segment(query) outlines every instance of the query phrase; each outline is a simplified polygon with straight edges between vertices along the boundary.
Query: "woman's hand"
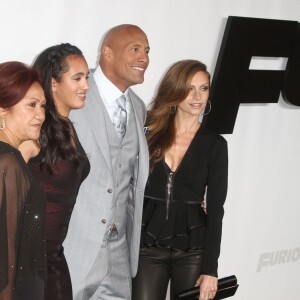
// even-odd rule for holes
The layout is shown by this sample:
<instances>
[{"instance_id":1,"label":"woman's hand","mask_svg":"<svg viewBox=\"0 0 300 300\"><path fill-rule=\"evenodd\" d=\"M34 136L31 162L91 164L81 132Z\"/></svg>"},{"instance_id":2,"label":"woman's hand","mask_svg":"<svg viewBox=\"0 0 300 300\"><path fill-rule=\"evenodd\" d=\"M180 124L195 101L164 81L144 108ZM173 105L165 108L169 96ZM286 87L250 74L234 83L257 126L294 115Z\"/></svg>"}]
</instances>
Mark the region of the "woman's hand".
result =
<instances>
[{"instance_id":1,"label":"woman's hand","mask_svg":"<svg viewBox=\"0 0 300 300\"><path fill-rule=\"evenodd\" d=\"M23 142L22 142L19 147L19 150L27 164L28 160L29 162L29 159L38 155L40 151L40 148L37 141L32 140L28 140Z\"/></svg>"},{"instance_id":2,"label":"woman's hand","mask_svg":"<svg viewBox=\"0 0 300 300\"><path fill-rule=\"evenodd\" d=\"M200 286L200 295L199 300L205 300L212 299L215 297L217 289L218 282L218 278L213 276L205 275L200 275L200 276L195 284Z\"/></svg>"}]
</instances>

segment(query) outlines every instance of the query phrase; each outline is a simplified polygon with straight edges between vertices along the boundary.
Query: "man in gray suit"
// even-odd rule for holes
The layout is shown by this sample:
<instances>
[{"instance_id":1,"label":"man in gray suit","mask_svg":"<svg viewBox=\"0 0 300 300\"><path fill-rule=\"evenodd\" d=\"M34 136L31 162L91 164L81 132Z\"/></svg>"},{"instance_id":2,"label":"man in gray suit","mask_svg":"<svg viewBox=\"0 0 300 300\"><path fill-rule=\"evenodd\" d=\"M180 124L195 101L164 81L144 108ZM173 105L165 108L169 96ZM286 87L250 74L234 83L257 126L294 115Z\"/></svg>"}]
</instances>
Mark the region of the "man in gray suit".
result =
<instances>
[{"instance_id":1,"label":"man in gray suit","mask_svg":"<svg viewBox=\"0 0 300 300\"><path fill-rule=\"evenodd\" d=\"M90 77L86 103L84 108L73 112L70 117L74 124L77 133L91 163L91 170L86 180L81 185L70 223L67 237L64 243L65 252L71 275L74 299L131 299L131 278L137 273L144 189L148 175L148 150L143 128L146 115L145 103L131 90L130 86L144 82L144 74L149 62L149 44L145 34L138 26L125 24L113 28L107 32L102 43L99 65Z\"/></svg>"}]
</instances>

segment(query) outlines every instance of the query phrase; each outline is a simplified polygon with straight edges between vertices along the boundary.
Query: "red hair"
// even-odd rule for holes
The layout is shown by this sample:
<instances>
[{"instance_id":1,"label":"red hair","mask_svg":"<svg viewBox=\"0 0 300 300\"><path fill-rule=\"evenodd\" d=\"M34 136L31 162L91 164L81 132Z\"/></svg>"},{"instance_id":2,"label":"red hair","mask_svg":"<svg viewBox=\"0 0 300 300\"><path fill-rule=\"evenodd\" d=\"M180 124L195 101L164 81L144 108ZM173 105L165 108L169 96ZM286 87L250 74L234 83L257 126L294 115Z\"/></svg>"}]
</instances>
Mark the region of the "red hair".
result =
<instances>
[{"instance_id":1,"label":"red hair","mask_svg":"<svg viewBox=\"0 0 300 300\"><path fill-rule=\"evenodd\" d=\"M36 70L33 69L23 63L16 61L11 61L9 62L1 63L0 66L0 107L4 108L8 108L15 105L24 98L27 92L33 83L37 82L41 84L39 76Z\"/></svg>"}]
</instances>

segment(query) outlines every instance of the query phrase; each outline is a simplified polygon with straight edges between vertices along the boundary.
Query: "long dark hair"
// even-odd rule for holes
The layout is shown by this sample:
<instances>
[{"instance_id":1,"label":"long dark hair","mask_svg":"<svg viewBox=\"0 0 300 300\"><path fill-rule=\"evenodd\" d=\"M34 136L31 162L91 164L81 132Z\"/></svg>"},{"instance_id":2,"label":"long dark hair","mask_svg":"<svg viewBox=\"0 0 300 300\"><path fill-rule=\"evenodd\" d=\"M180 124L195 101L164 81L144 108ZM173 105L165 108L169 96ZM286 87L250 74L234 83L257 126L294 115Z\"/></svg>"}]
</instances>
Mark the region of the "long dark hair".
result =
<instances>
[{"instance_id":1,"label":"long dark hair","mask_svg":"<svg viewBox=\"0 0 300 300\"><path fill-rule=\"evenodd\" d=\"M176 106L186 98L189 92L189 85L194 75L198 72L204 72L210 80L210 75L207 70L206 65L199 61L195 60L182 60L175 63L168 69L161 82L158 88L157 94L151 104L147 115L146 126L148 129L147 136L150 158L150 171L153 170L154 164L163 159L165 152L173 145L175 138L175 128L174 121L176 112Z\"/></svg>"},{"instance_id":2,"label":"long dark hair","mask_svg":"<svg viewBox=\"0 0 300 300\"><path fill-rule=\"evenodd\" d=\"M83 56L82 51L75 46L68 43L65 43L53 46L46 49L39 55L34 62L32 67L37 70L40 75L47 102L46 107L46 117L41 130L39 141L41 149L42 159L41 168L46 167L50 174L53 174L53 167L58 161L60 159L71 161L77 166L79 162L80 156L77 151L72 142L72 129L68 120L60 115L57 110L54 99L52 89L52 79L60 82L64 73L68 71L69 67L66 58L71 55Z\"/></svg>"}]
</instances>

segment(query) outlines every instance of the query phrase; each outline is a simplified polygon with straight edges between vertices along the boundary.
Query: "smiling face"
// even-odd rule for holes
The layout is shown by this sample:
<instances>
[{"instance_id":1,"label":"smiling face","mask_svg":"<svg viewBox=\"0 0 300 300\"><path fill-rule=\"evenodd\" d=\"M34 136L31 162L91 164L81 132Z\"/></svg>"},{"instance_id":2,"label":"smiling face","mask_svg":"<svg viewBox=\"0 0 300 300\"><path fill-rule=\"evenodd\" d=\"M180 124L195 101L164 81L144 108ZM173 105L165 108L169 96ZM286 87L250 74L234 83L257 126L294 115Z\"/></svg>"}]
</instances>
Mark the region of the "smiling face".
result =
<instances>
[{"instance_id":1,"label":"smiling face","mask_svg":"<svg viewBox=\"0 0 300 300\"><path fill-rule=\"evenodd\" d=\"M210 85L208 76L204 71L199 71L193 76L189 86L189 93L187 97L183 101L178 104L178 113L192 115L190 116L195 116L199 117L202 111L203 113L207 103L209 95L209 89Z\"/></svg>"},{"instance_id":2,"label":"smiling face","mask_svg":"<svg viewBox=\"0 0 300 300\"><path fill-rule=\"evenodd\" d=\"M88 85L87 78L88 80L89 70L86 61L83 56L79 55L70 55L66 58L66 62L68 66L67 72L63 73L60 81L58 82L54 79L52 79L52 89L54 101L58 111L61 116L68 117L71 109L78 109L83 107L86 99L86 92L88 89Z\"/></svg>"},{"instance_id":3,"label":"smiling face","mask_svg":"<svg viewBox=\"0 0 300 300\"><path fill-rule=\"evenodd\" d=\"M24 98L15 105L7 109L5 113L5 121L6 127L4 128L6 136L11 140L12 140L14 145L18 145L22 142L28 140L37 140L40 134L42 124L45 119L45 110L46 102L44 92L42 88L39 83L36 82L31 85Z\"/></svg>"},{"instance_id":4,"label":"smiling face","mask_svg":"<svg viewBox=\"0 0 300 300\"><path fill-rule=\"evenodd\" d=\"M102 54L105 58L105 64L102 68L104 73L113 84L118 87L120 91L125 92L130 86L144 82L144 75L149 63L149 51L150 49L146 35L142 30L135 26L126 27L114 34L114 35L102 49Z\"/></svg>"}]
</instances>

